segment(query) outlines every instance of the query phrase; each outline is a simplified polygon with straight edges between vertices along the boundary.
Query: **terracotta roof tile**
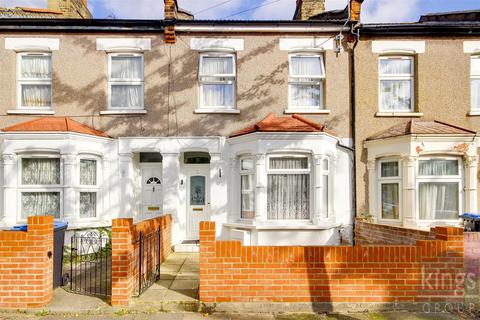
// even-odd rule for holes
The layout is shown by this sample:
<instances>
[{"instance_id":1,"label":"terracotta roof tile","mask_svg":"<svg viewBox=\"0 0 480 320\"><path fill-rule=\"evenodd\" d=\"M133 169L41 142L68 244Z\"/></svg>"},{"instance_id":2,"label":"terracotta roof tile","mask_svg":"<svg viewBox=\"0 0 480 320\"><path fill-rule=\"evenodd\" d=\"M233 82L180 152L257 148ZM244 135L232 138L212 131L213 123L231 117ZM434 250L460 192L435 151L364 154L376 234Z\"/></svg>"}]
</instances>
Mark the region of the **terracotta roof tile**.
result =
<instances>
[{"instance_id":1,"label":"terracotta roof tile","mask_svg":"<svg viewBox=\"0 0 480 320\"><path fill-rule=\"evenodd\" d=\"M394 126L380 133L367 138L367 140L376 140L389 138L408 135L474 135L477 133L471 130L460 127L442 122L437 120L429 121L409 120L411 121L404 122Z\"/></svg>"},{"instance_id":2,"label":"terracotta roof tile","mask_svg":"<svg viewBox=\"0 0 480 320\"><path fill-rule=\"evenodd\" d=\"M104 132L97 130L79 122L73 120L67 117L41 117L25 122L24 122L2 129L3 132L72 132L96 136L103 137L108 137L108 135Z\"/></svg>"},{"instance_id":3,"label":"terracotta roof tile","mask_svg":"<svg viewBox=\"0 0 480 320\"><path fill-rule=\"evenodd\" d=\"M230 137L234 137L256 132L324 132L331 135L337 135L334 131L329 129L324 125L320 125L312 121L293 113L293 116L277 117L271 112L267 117L253 125L231 134Z\"/></svg>"}]
</instances>

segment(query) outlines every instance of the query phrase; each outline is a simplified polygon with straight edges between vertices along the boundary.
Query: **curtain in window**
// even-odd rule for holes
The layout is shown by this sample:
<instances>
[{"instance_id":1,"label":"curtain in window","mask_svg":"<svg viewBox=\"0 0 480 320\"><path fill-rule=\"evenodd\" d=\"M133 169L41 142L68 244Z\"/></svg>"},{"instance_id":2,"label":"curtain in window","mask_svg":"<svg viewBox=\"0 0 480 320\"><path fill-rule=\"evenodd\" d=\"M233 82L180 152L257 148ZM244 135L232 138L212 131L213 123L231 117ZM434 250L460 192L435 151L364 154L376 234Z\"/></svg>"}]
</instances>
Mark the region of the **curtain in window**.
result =
<instances>
[{"instance_id":1,"label":"curtain in window","mask_svg":"<svg viewBox=\"0 0 480 320\"><path fill-rule=\"evenodd\" d=\"M323 76L323 71L322 60L320 57L304 56L293 56L290 60L290 76L302 76L307 78L313 76L317 77L319 76Z\"/></svg>"},{"instance_id":2,"label":"curtain in window","mask_svg":"<svg viewBox=\"0 0 480 320\"><path fill-rule=\"evenodd\" d=\"M111 90L112 90L111 103L111 107L124 108L138 108L142 107L142 98L143 94L141 85L112 85Z\"/></svg>"},{"instance_id":3,"label":"curtain in window","mask_svg":"<svg viewBox=\"0 0 480 320\"><path fill-rule=\"evenodd\" d=\"M21 84L21 102L22 106L29 107L47 107L51 106L51 85L33 84Z\"/></svg>"},{"instance_id":4,"label":"curtain in window","mask_svg":"<svg viewBox=\"0 0 480 320\"><path fill-rule=\"evenodd\" d=\"M398 162L382 162L381 165L381 177L397 177L399 174L398 169Z\"/></svg>"},{"instance_id":5,"label":"curtain in window","mask_svg":"<svg viewBox=\"0 0 480 320\"><path fill-rule=\"evenodd\" d=\"M22 206L22 218L25 219L29 216L42 216L51 215L56 218L60 218L60 192L22 192L21 196Z\"/></svg>"},{"instance_id":6,"label":"curtain in window","mask_svg":"<svg viewBox=\"0 0 480 320\"><path fill-rule=\"evenodd\" d=\"M142 65L142 57L122 57L112 56L111 65L111 78L115 79L132 80L143 80L142 73L143 66Z\"/></svg>"},{"instance_id":7,"label":"curtain in window","mask_svg":"<svg viewBox=\"0 0 480 320\"><path fill-rule=\"evenodd\" d=\"M269 160L270 161L269 165L270 169L308 169L308 158L304 157L281 157L277 158L273 157L270 157Z\"/></svg>"},{"instance_id":8,"label":"curtain in window","mask_svg":"<svg viewBox=\"0 0 480 320\"><path fill-rule=\"evenodd\" d=\"M233 106L234 102L233 94L234 96L233 84L203 84L202 87L203 94L203 98L202 105L205 107L211 107L224 106L226 107Z\"/></svg>"},{"instance_id":9,"label":"curtain in window","mask_svg":"<svg viewBox=\"0 0 480 320\"><path fill-rule=\"evenodd\" d=\"M234 73L233 66L233 57L202 57L202 75L222 75L226 74L231 75Z\"/></svg>"},{"instance_id":10,"label":"curtain in window","mask_svg":"<svg viewBox=\"0 0 480 320\"><path fill-rule=\"evenodd\" d=\"M382 219L399 219L399 183L385 183L381 185L381 191Z\"/></svg>"},{"instance_id":11,"label":"curtain in window","mask_svg":"<svg viewBox=\"0 0 480 320\"><path fill-rule=\"evenodd\" d=\"M471 82L471 105L472 109L476 109L476 110L480 109L480 79L472 79Z\"/></svg>"},{"instance_id":12,"label":"curtain in window","mask_svg":"<svg viewBox=\"0 0 480 320\"><path fill-rule=\"evenodd\" d=\"M329 196L328 198L329 190L329 178L327 174L324 174L322 177L322 217L327 218L328 218L329 208Z\"/></svg>"},{"instance_id":13,"label":"curtain in window","mask_svg":"<svg viewBox=\"0 0 480 320\"><path fill-rule=\"evenodd\" d=\"M458 162L459 161L455 160L431 159L433 160L419 160L419 175L424 176L435 176L454 175L458 175Z\"/></svg>"},{"instance_id":14,"label":"curtain in window","mask_svg":"<svg viewBox=\"0 0 480 320\"><path fill-rule=\"evenodd\" d=\"M241 175L241 218L246 219L253 219L255 216L255 204L254 181L254 174L249 174L247 175Z\"/></svg>"},{"instance_id":15,"label":"curtain in window","mask_svg":"<svg viewBox=\"0 0 480 320\"><path fill-rule=\"evenodd\" d=\"M51 79L51 56L35 56L21 56L21 77L24 79Z\"/></svg>"},{"instance_id":16,"label":"curtain in window","mask_svg":"<svg viewBox=\"0 0 480 320\"><path fill-rule=\"evenodd\" d=\"M380 84L382 109L386 111L409 111L411 108L411 80L382 80Z\"/></svg>"},{"instance_id":17,"label":"curtain in window","mask_svg":"<svg viewBox=\"0 0 480 320\"><path fill-rule=\"evenodd\" d=\"M27 185L60 185L60 159L56 158L48 159L50 158L22 158L22 184Z\"/></svg>"},{"instance_id":18,"label":"curtain in window","mask_svg":"<svg viewBox=\"0 0 480 320\"><path fill-rule=\"evenodd\" d=\"M412 73L411 68L411 62L413 62L409 59L381 59L380 62L380 74L385 75L394 75L405 74L409 75Z\"/></svg>"},{"instance_id":19,"label":"curtain in window","mask_svg":"<svg viewBox=\"0 0 480 320\"><path fill-rule=\"evenodd\" d=\"M305 84L290 84L290 95L291 97L290 106L295 107L319 107L321 104L321 85L317 84L315 85Z\"/></svg>"},{"instance_id":20,"label":"curtain in window","mask_svg":"<svg viewBox=\"0 0 480 320\"><path fill-rule=\"evenodd\" d=\"M419 185L419 215L421 220L449 220L458 219L459 213L459 184L456 182L421 182Z\"/></svg>"},{"instance_id":21,"label":"curtain in window","mask_svg":"<svg viewBox=\"0 0 480 320\"><path fill-rule=\"evenodd\" d=\"M96 193L94 192L81 192L80 195L80 217L83 218L89 218L96 217Z\"/></svg>"},{"instance_id":22,"label":"curtain in window","mask_svg":"<svg viewBox=\"0 0 480 320\"><path fill-rule=\"evenodd\" d=\"M309 189L310 183L308 174L268 174L268 186L267 190L268 196L267 215L269 219L277 220L278 219L310 219L309 210L309 200L310 202Z\"/></svg>"},{"instance_id":23,"label":"curtain in window","mask_svg":"<svg viewBox=\"0 0 480 320\"><path fill-rule=\"evenodd\" d=\"M80 162L80 184L83 185L96 185L97 165L97 164L96 160L90 160L82 159Z\"/></svg>"}]
</instances>

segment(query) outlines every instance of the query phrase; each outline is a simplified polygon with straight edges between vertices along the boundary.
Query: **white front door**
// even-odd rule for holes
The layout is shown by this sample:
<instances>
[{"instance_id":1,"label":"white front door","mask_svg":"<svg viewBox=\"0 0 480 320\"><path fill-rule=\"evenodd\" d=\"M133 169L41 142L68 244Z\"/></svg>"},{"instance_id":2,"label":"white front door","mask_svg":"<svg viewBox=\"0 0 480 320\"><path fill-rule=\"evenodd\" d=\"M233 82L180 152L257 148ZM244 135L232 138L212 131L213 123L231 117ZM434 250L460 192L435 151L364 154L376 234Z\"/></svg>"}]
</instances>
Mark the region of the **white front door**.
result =
<instances>
[{"instance_id":1,"label":"white front door","mask_svg":"<svg viewBox=\"0 0 480 320\"><path fill-rule=\"evenodd\" d=\"M163 195L162 174L162 164L142 164L142 220L149 219L162 214L162 199Z\"/></svg>"},{"instance_id":2,"label":"white front door","mask_svg":"<svg viewBox=\"0 0 480 320\"><path fill-rule=\"evenodd\" d=\"M187 178L187 183L186 187L187 193L187 238L190 240L199 240L199 225L201 221L209 220L210 212L209 214L210 206L210 164L186 164Z\"/></svg>"}]
</instances>

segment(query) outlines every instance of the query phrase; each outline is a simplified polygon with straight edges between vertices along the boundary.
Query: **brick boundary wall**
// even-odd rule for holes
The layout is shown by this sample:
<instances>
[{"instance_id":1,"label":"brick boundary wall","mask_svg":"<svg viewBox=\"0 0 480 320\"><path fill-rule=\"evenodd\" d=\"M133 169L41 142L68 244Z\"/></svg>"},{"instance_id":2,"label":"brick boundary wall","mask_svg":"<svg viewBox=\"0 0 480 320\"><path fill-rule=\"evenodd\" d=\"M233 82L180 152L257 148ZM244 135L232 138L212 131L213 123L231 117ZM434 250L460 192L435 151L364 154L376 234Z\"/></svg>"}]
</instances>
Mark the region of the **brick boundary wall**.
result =
<instances>
[{"instance_id":1,"label":"brick boundary wall","mask_svg":"<svg viewBox=\"0 0 480 320\"><path fill-rule=\"evenodd\" d=\"M356 219L355 226L355 240L357 244L409 244L414 245L417 240L435 240L435 233L433 229L429 231L381 224L371 223L361 219Z\"/></svg>"},{"instance_id":2,"label":"brick boundary wall","mask_svg":"<svg viewBox=\"0 0 480 320\"><path fill-rule=\"evenodd\" d=\"M480 232L464 232L464 239L465 261L464 263L466 276L465 283L465 301L466 305L470 310L472 305L476 310L480 310Z\"/></svg>"},{"instance_id":3,"label":"brick boundary wall","mask_svg":"<svg viewBox=\"0 0 480 320\"><path fill-rule=\"evenodd\" d=\"M463 260L464 256L463 229L448 227L436 227L435 232L435 240L417 240L416 245L320 246L243 246L239 240L215 240L215 222L204 222L200 223L200 300L206 304L233 303L299 303L318 304L317 310L330 310L334 303L343 303L347 309L353 304L383 304L402 304L417 310L427 303L464 303L463 279L460 284L455 276L464 274Z\"/></svg>"},{"instance_id":4,"label":"brick boundary wall","mask_svg":"<svg viewBox=\"0 0 480 320\"><path fill-rule=\"evenodd\" d=\"M50 216L28 217L28 232L16 231L0 231L0 308L37 308L46 306L52 300L53 290L53 225L54 219Z\"/></svg>"},{"instance_id":5,"label":"brick boundary wall","mask_svg":"<svg viewBox=\"0 0 480 320\"><path fill-rule=\"evenodd\" d=\"M160 254L162 263L172 251L172 236L171 232L172 222L172 216L169 214L134 224L131 218L112 219L112 291L111 304L115 306L127 306L129 298L134 294L135 287L138 282L138 250L132 242L138 238L140 233L146 235L161 228L161 250Z\"/></svg>"}]
</instances>

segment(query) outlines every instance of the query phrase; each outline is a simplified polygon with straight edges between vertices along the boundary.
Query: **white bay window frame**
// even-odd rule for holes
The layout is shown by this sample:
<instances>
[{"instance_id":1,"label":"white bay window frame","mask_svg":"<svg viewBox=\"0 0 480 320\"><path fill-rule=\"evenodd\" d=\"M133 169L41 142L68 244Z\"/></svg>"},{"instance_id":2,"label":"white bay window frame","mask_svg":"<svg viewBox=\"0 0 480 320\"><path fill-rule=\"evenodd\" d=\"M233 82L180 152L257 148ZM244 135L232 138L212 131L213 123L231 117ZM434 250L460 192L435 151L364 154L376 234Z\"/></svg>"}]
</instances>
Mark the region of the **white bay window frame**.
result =
<instances>
[{"instance_id":1,"label":"white bay window frame","mask_svg":"<svg viewBox=\"0 0 480 320\"><path fill-rule=\"evenodd\" d=\"M108 110L115 111L143 111L144 109L144 58L143 54L139 53L129 53L113 52L108 54L108 83L107 106ZM116 57L130 58L141 59L141 78L130 78L126 79L120 78L112 78L112 60ZM113 92L112 88L115 86L131 86L140 87L140 95L139 99L140 105L136 106L112 106L112 96Z\"/></svg>"},{"instance_id":2,"label":"white bay window frame","mask_svg":"<svg viewBox=\"0 0 480 320\"><path fill-rule=\"evenodd\" d=\"M237 79L236 70L236 57L235 53L225 52L204 52L199 54L199 75L198 79L199 83L199 106L197 111L213 111L211 112L220 111L236 111L236 77ZM204 105L204 88L208 85L223 85L232 87L232 103L229 105ZM213 58L222 58L231 59L232 63L232 73L218 74L207 74L204 65L204 59Z\"/></svg>"},{"instance_id":3,"label":"white bay window frame","mask_svg":"<svg viewBox=\"0 0 480 320\"><path fill-rule=\"evenodd\" d=\"M254 157L250 156L243 156L239 158L239 162L238 160L239 165L240 179L240 220L251 220L255 218L255 193L256 179L255 172L256 166L255 162ZM244 195L248 195L252 201L251 206L252 204L251 210L245 211L253 213L252 217L244 217L243 199ZM251 177L251 185L249 189L243 187L243 177ZM251 168L243 168L243 161L249 161L253 164Z\"/></svg>"},{"instance_id":4,"label":"white bay window frame","mask_svg":"<svg viewBox=\"0 0 480 320\"><path fill-rule=\"evenodd\" d=\"M377 161L377 198L379 214L379 220L389 222L399 222L403 220L402 211L402 166L399 158L385 158ZM382 187L385 184L396 184L398 189L398 219L383 218L383 210ZM397 168L398 174L395 176L382 176L382 163L397 163Z\"/></svg>"},{"instance_id":5,"label":"white bay window frame","mask_svg":"<svg viewBox=\"0 0 480 320\"><path fill-rule=\"evenodd\" d=\"M480 54L477 54L470 57L471 67L470 78L471 86L471 111L476 114L480 114Z\"/></svg>"},{"instance_id":6,"label":"white bay window frame","mask_svg":"<svg viewBox=\"0 0 480 320\"><path fill-rule=\"evenodd\" d=\"M78 216L81 221L96 220L99 218L99 211L100 189L99 183L100 181L100 160L98 157L90 156L83 156L83 155L79 157L78 164L79 164L78 169L78 204ZM95 194L95 216L82 217L81 212L81 197L82 193L91 193ZM86 160L87 161L95 161L95 184L82 184L81 177L81 162Z\"/></svg>"},{"instance_id":7,"label":"white bay window frame","mask_svg":"<svg viewBox=\"0 0 480 320\"><path fill-rule=\"evenodd\" d=\"M378 63L378 75L379 79L378 86L378 98L379 112L392 113L410 113L414 112L415 101L414 97L415 89L415 60L413 56L399 56L393 55L391 56L380 56ZM386 81L410 81L410 104L409 109L389 109L384 106L382 100L383 93L382 92L382 82ZM410 60L410 73L396 74L383 74L381 70L381 62L385 60Z\"/></svg>"},{"instance_id":8,"label":"white bay window frame","mask_svg":"<svg viewBox=\"0 0 480 320\"><path fill-rule=\"evenodd\" d=\"M324 102L324 82L326 77L325 74L325 67L323 54L319 53L293 53L288 56L289 66L288 89L288 111L308 112L315 111L319 111L325 109ZM292 86L318 86L320 94L318 104L311 106L295 105L291 102L293 102L293 92ZM316 75L310 75L294 74L292 67L293 66L292 61L293 58L318 58L320 61L320 66L321 70L320 74Z\"/></svg>"},{"instance_id":9,"label":"white bay window frame","mask_svg":"<svg viewBox=\"0 0 480 320\"><path fill-rule=\"evenodd\" d=\"M52 110L52 106L53 102L52 98L53 94L52 89L52 58L50 52L21 52L17 53L17 109L22 110L29 110L48 111ZM23 77L22 72L22 59L25 57L29 57L34 56L49 57L49 72L50 78L29 78ZM50 105L46 106L25 105L23 104L22 89L24 85L35 85L48 86L50 89Z\"/></svg>"}]
</instances>

